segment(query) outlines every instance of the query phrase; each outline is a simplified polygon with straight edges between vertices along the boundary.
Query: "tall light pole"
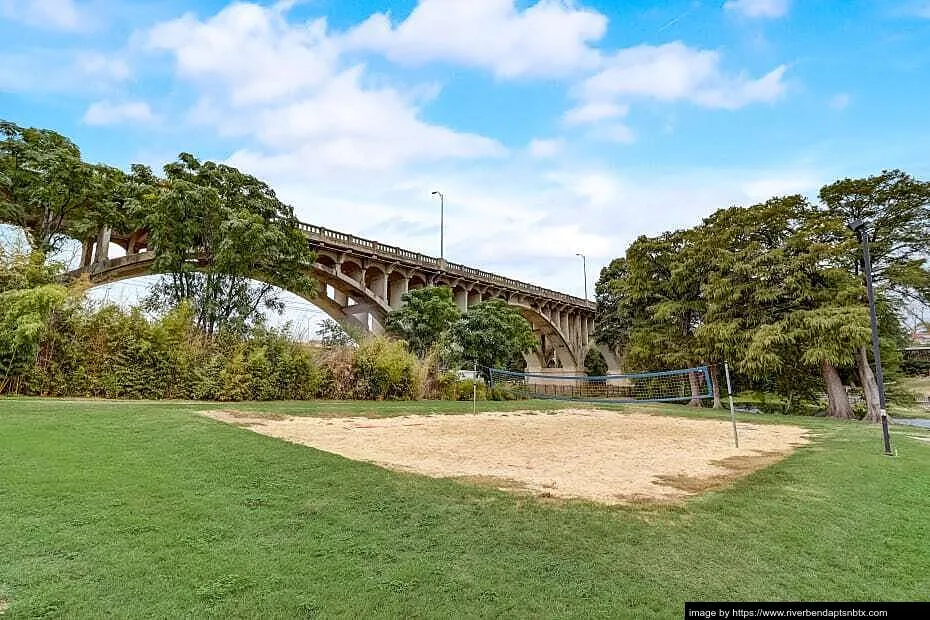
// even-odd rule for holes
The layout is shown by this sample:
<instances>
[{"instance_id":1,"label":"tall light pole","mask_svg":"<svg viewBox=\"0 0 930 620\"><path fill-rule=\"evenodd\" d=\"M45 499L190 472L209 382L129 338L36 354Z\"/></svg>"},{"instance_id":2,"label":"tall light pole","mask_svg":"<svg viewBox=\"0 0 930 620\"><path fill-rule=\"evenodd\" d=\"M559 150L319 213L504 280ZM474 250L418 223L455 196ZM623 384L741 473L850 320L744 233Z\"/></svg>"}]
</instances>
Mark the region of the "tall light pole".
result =
<instances>
[{"instance_id":1,"label":"tall light pole","mask_svg":"<svg viewBox=\"0 0 930 620\"><path fill-rule=\"evenodd\" d=\"M587 302L588 298L587 284L586 265L586 256L581 253L576 253L576 256L580 256L582 258L583 262L584 287L584 297Z\"/></svg>"},{"instance_id":2,"label":"tall light pole","mask_svg":"<svg viewBox=\"0 0 930 620\"><path fill-rule=\"evenodd\" d=\"M444 196L442 192L437 191L433 191L431 195L438 195L440 198L441 208L440 243L440 256L441 260L444 260Z\"/></svg>"},{"instance_id":3,"label":"tall light pole","mask_svg":"<svg viewBox=\"0 0 930 620\"><path fill-rule=\"evenodd\" d=\"M849 228L854 231L862 246L862 261L866 285L870 315L873 355L875 362L875 375L878 386L880 411L885 455L893 455L890 442L884 382L880 351L880 345L877 321L869 246L869 239L866 222L862 220L855 220L849 224Z\"/></svg>"}]
</instances>

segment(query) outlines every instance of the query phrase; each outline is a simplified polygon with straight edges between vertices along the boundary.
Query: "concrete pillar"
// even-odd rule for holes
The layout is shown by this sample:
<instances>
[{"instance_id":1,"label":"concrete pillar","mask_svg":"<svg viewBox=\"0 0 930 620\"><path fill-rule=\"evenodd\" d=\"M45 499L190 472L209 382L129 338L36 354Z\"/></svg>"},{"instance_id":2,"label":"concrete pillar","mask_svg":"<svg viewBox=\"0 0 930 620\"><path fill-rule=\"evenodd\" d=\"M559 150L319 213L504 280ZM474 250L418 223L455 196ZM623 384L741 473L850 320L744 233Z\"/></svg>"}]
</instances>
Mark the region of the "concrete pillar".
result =
<instances>
[{"instance_id":1,"label":"concrete pillar","mask_svg":"<svg viewBox=\"0 0 930 620\"><path fill-rule=\"evenodd\" d=\"M561 322L561 313L559 310L551 309L549 315L551 321L556 328L560 330L562 329Z\"/></svg>"},{"instance_id":2,"label":"concrete pillar","mask_svg":"<svg viewBox=\"0 0 930 620\"><path fill-rule=\"evenodd\" d=\"M468 307L468 302L469 292L463 289L457 289L454 294L455 302L460 311L466 312Z\"/></svg>"},{"instance_id":3,"label":"concrete pillar","mask_svg":"<svg viewBox=\"0 0 930 620\"><path fill-rule=\"evenodd\" d=\"M561 315L561 322L560 324L562 332L566 340L570 340L571 338L569 322L569 317L567 312L563 312Z\"/></svg>"},{"instance_id":4,"label":"concrete pillar","mask_svg":"<svg viewBox=\"0 0 930 620\"><path fill-rule=\"evenodd\" d=\"M339 307L344 308L348 307L348 296L336 289L333 289L333 299Z\"/></svg>"},{"instance_id":5,"label":"concrete pillar","mask_svg":"<svg viewBox=\"0 0 930 620\"><path fill-rule=\"evenodd\" d=\"M369 319L370 330L373 334L377 336L381 336L385 334L385 329L380 321L373 314L369 314L370 320Z\"/></svg>"},{"instance_id":6,"label":"concrete pillar","mask_svg":"<svg viewBox=\"0 0 930 620\"><path fill-rule=\"evenodd\" d=\"M389 292L388 291L388 279L386 274L378 272L378 274L371 280L371 289L375 296L384 301L388 301Z\"/></svg>"},{"instance_id":7,"label":"concrete pillar","mask_svg":"<svg viewBox=\"0 0 930 620\"><path fill-rule=\"evenodd\" d=\"M100 228L100 230L96 244L96 251L95 262L99 263L108 260L109 247L111 236L111 229L107 227Z\"/></svg>"},{"instance_id":8,"label":"concrete pillar","mask_svg":"<svg viewBox=\"0 0 930 620\"><path fill-rule=\"evenodd\" d=\"M392 309L399 309L402 305L402 296L408 292L409 284L409 278L403 275L401 278L396 280L390 284L390 297L389 304Z\"/></svg>"},{"instance_id":9,"label":"concrete pillar","mask_svg":"<svg viewBox=\"0 0 930 620\"><path fill-rule=\"evenodd\" d=\"M482 300L482 296L479 290L474 289L469 291L467 297L467 307L471 307L481 302Z\"/></svg>"}]
</instances>

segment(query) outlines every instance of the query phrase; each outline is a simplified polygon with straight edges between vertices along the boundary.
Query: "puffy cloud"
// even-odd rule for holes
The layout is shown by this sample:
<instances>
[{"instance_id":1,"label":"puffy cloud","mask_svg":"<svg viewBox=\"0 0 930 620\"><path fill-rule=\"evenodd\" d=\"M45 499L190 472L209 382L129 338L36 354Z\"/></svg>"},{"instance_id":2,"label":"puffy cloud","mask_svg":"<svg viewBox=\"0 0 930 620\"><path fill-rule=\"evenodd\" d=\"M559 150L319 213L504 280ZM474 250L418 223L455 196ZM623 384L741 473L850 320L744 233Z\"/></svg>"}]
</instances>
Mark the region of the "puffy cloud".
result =
<instances>
[{"instance_id":1,"label":"puffy cloud","mask_svg":"<svg viewBox=\"0 0 930 620\"><path fill-rule=\"evenodd\" d=\"M128 101L117 103L105 100L93 103L86 111L83 118L84 124L101 126L128 123L148 124L156 120L149 105L145 102L133 101Z\"/></svg>"},{"instance_id":2,"label":"puffy cloud","mask_svg":"<svg viewBox=\"0 0 930 620\"><path fill-rule=\"evenodd\" d=\"M761 77L753 79L744 74L728 75L721 68L721 57L718 51L694 49L678 41L658 46L642 45L621 50L606 60L604 69L581 83L575 94L584 102L580 110L593 106L605 106L619 99L649 98L664 101L687 101L703 107L729 109L737 109L756 102L771 102L781 97L785 90L783 79L786 69L783 64Z\"/></svg>"},{"instance_id":3,"label":"puffy cloud","mask_svg":"<svg viewBox=\"0 0 930 620\"><path fill-rule=\"evenodd\" d=\"M86 25L86 17L79 9L74 0L0 0L0 17L24 23L28 25L51 30L74 31L83 29Z\"/></svg>"},{"instance_id":4,"label":"puffy cloud","mask_svg":"<svg viewBox=\"0 0 930 620\"><path fill-rule=\"evenodd\" d=\"M491 138L457 131L421 120L420 103L438 94L435 85L402 90L385 84L369 85L364 66L343 68L335 39L328 34L325 20L318 19L302 24L291 24L283 14L286 4L269 7L243 3L230 5L205 21L190 15L154 26L145 37L149 47L173 54L178 74L200 94L200 101L190 118L214 126L225 135L255 138L261 148L241 148L230 159L255 171L326 175L330 170L348 171L388 169L419 161L500 156L506 149Z\"/></svg>"},{"instance_id":5,"label":"puffy cloud","mask_svg":"<svg viewBox=\"0 0 930 620\"><path fill-rule=\"evenodd\" d=\"M167 51L174 54L178 75L206 86L215 85L227 88L234 103L243 105L277 100L323 84L335 71L338 54L327 32L325 18L294 26L290 24L278 7L268 8L248 3L233 3L208 20L201 21L192 14L156 25L147 33L146 42L150 48Z\"/></svg>"},{"instance_id":6,"label":"puffy cloud","mask_svg":"<svg viewBox=\"0 0 930 620\"><path fill-rule=\"evenodd\" d=\"M727 0L724 4L725 10L734 12L749 18L777 18L782 17L788 13L790 6L790 0Z\"/></svg>"},{"instance_id":7,"label":"puffy cloud","mask_svg":"<svg viewBox=\"0 0 930 620\"><path fill-rule=\"evenodd\" d=\"M375 14L346 34L344 44L347 48L380 52L395 62L417 65L433 61L443 61L484 69L501 78L566 75L596 66L600 54L590 44L601 39L606 30L607 17L592 10L579 8L567 0L541 0L522 10L517 9L515 0L421 0L406 19L395 25L388 14Z\"/></svg>"},{"instance_id":8,"label":"puffy cloud","mask_svg":"<svg viewBox=\"0 0 930 620\"><path fill-rule=\"evenodd\" d=\"M0 53L0 91L15 92L84 94L105 91L131 78L131 69L125 60L99 52L63 49L51 50L40 49L24 52Z\"/></svg>"},{"instance_id":9,"label":"puffy cloud","mask_svg":"<svg viewBox=\"0 0 930 620\"><path fill-rule=\"evenodd\" d=\"M568 111L564 116L564 122L568 125L577 125L591 123L603 120L626 116L629 110L629 106L606 102L592 102L582 104Z\"/></svg>"}]
</instances>

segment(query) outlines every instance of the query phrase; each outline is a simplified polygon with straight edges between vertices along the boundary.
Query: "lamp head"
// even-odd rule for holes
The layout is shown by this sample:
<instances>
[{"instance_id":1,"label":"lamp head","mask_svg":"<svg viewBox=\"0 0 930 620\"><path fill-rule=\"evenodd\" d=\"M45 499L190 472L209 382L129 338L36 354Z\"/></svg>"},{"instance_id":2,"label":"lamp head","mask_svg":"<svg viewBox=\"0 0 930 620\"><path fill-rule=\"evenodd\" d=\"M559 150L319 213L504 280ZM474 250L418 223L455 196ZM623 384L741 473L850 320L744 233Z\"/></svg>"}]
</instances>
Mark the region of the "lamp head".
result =
<instances>
[{"instance_id":1,"label":"lamp head","mask_svg":"<svg viewBox=\"0 0 930 620\"><path fill-rule=\"evenodd\" d=\"M434 191L433 190L432 195L440 195L442 194L438 191Z\"/></svg>"}]
</instances>

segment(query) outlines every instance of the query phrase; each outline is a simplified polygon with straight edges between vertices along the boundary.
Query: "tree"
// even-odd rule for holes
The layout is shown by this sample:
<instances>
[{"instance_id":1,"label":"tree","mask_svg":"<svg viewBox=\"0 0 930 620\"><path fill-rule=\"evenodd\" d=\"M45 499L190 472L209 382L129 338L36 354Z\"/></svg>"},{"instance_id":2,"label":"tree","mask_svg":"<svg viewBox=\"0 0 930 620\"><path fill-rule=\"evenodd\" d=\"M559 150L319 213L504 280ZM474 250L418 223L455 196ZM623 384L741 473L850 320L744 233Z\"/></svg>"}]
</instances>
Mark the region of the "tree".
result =
<instances>
[{"instance_id":1,"label":"tree","mask_svg":"<svg viewBox=\"0 0 930 620\"><path fill-rule=\"evenodd\" d=\"M186 301L193 306L198 327L210 336L220 329L240 329L262 318L262 309L283 312L284 304L275 286L306 297L313 293L314 284L308 272L314 258L291 207L281 202L267 184L230 166L200 161L190 154L182 153L177 162L165 165L165 179L156 179L146 168L134 168L134 212L149 232L149 239L155 254L153 270L165 274L149 295L148 306L154 309L173 308Z\"/></svg>"},{"instance_id":2,"label":"tree","mask_svg":"<svg viewBox=\"0 0 930 620\"><path fill-rule=\"evenodd\" d=\"M441 336L461 315L454 302L451 290L447 287L429 287L411 291L403 295L401 308L388 313L385 323L387 331L407 342L411 351L422 359L431 348L439 341Z\"/></svg>"},{"instance_id":3,"label":"tree","mask_svg":"<svg viewBox=\"0 0 930 620\"><path fill-rule=\"evenodd\" d=\"M509 306L502 300L494 299L477 304L469 309L467 313L452 324L445 339L450 356L459 363L476 361L482 368L482 373L488 378L488 369L505 367L515 356L534 350L538 344L531 324L520 314L519 310Z\"/></svg>"},{"instance_id":4,"label":"tree","mask_svg":"<svg viewBox=\"0 0 930 620\"><path fill-rule=\"evenodd\" d=\"M67 138L51 130L24 128L9 122L0 119L0 221L23 228L32 247L46 254L59 250L71 227L91 216L102 204L107 191L112 189L113 168L90 165L82 160L79 148Z\"/></svg>"},{"instance_id":5,"label":"tree","mask_svg":"<svg viewBox=\"0 0 930 620\"><path fill-rule=\"evenodd\" d=\"M592 348L587 351L584 362L585 372L588 376L593 376L597 377L604 376L608 373L608 366L606 360L601 352L597 348Z\"/></svg>"},{"instance_id":6,"label":"tree","mask_svg":"<svg viewBox=\"0 0 930 620\"><path fill-rule=\"evenodd\" d=\"M868 324L864 308L857 303L858 283L841 265L850 247L842 241L845 235L836 220L819 214L802 196L788 196L745 208L735 207L718 211L706 219L701 229L702 253L707 263L706 281L702 288L707 304L703 322L697 333L705 348L730 361L736 370L755 379L773 378L779 392L789 398L808 390L810 378L819 370L828 398L827 415L844 418L851 417L851 408L837 368L853 364L852 351L868 339Z\"/></svg>"},{"instance_id":7,"label":"tree","mask_svg":"<svg viewBox=\"0 0 930 620\"><path fill-rule=\"evenodd\" d=\"M879 310L882 315L880 335L891 345L886 347L889 353L897 348L901 337L900 320L892 308L896 308L899 315L910 303L926 307L930 301L930 271L925 262L930 253L930 183L919 181L897 169L860 179L844 179L823 187L820 192L820 198L826 213L845 225L859 219L868 222L872 273L875 284ZM878 387L869 360L868 348L864 342L855 352L859 377L867 405L867 419L877 423L880 419ZM847 268L856 275L861 275L861 254L858 244L852 244L847 260ZM864 285L860 295L860 303L867 304Z\"/></svg>"},{"instance_id":8,"label":"tree","mask_svg":"<svg viewBox=\"0 0 930 620\"><path fill-rule=\"evenodd\" d=\"M646 370L659 370L697 366L705 361L705 354L694 334L700 324L705 305L700 291L703 265L694 259L696 239L694 231L675 231L652 237L641 236L628 248L625 258L615 260L602 272L596 291L599 306L596 318L596 339L622 352L625 363ZM691 376L692 398L690 404L697 407L701 404L698 377Z\"/></svg>"},{"instance_id":9,"label":"tree","mask_svg":"<svg viewBox=\"0 0 930 620\"><path fill-rule=\"evenodd\" d=\"M65 304L69 290L56 282L59 266L46 264L44 255L38 252L27 255L19 254L9 255L0 247L0 393L4 393L11 378L18 377L34 364L40 341L46 332L49 320L53 313Z\"/></svg>"}]
</instances>

